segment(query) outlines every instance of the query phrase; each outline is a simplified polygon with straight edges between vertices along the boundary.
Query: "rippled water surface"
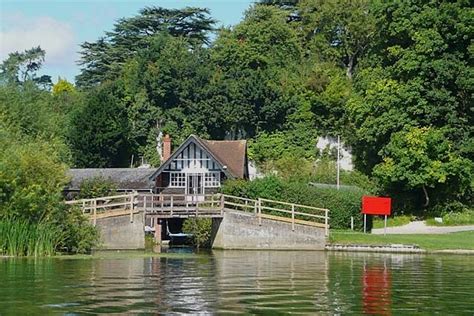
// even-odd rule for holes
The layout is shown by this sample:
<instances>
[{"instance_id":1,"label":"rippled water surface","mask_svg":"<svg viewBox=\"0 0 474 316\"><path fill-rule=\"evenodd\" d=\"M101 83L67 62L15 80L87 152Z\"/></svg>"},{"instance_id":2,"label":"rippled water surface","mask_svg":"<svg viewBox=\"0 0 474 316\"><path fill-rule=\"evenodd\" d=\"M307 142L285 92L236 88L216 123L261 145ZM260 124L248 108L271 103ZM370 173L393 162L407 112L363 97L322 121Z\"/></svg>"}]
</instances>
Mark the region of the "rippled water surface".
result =
<instances>
[{"instance_id":1,"label":"rippled water surface","mask_svg":"<svg viewBox=\"0 0 474 316\"><path fill-rule=\"evenodd\" d=\"M0 311L1 315L100 313L227 314L235 313L268 314L284 313L307 314L381 314L390 315L409 314L474 315L474 256L439 256L306 252L220 251L210 253L190 254L172 254L161 257L141 257L124 255L119 257L102 256L91 259L0 259Z\"/></svg>"}]
</instances>

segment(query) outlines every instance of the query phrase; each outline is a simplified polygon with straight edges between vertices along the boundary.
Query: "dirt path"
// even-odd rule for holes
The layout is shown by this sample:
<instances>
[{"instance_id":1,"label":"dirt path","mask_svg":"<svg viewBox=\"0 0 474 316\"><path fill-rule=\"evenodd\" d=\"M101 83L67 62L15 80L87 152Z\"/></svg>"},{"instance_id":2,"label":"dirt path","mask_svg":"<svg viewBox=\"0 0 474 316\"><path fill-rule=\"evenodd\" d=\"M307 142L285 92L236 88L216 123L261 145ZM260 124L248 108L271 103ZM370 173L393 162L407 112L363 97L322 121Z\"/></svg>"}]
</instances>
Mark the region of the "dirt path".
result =
<instances>
[{"instance_id":1,"label":"dirt path","mask_svg":"<svg viewBox=\"0 0 474 316\"><path fill-rule=\"evenodd\" d=\"M389 234L442 234L455 232L468 231L474 230L474 225L458 226L446 226L442 227L436 226L427 226L425 221L415 221L403 226L393 227L387 227L386 233ZM384 234L384 229L382 228L380 229L372 229L372 234Z\"/></svg>"}]
</instances>

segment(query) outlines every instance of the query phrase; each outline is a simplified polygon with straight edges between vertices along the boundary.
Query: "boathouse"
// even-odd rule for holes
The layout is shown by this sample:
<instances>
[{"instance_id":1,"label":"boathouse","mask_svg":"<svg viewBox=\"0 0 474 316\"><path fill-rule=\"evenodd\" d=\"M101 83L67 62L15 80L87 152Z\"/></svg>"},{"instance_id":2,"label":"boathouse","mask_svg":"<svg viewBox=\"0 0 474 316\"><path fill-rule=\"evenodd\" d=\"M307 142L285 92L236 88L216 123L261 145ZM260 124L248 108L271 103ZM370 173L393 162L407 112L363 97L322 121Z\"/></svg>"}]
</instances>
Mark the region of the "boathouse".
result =
<instances>
[{"instance_id":1,"label":"boathouse","mask_svg":"<svg viewBox=\"0 0 474 316\"><path fill-rule=\"evenodd\" d=\"M190 201L200 201L205 194L216 193L225 179L248 179L248 171L247 148L245 140L205 140L195 135L191 135L179 146L173 151L171 138L167 134L163 139L161 146L162 163L159 168L95 168L69 169L70 182L64 191L69 200L78 194L82 182L89 179L98 178L107 180L115 184L118 192L130 192L180 194L189 196Z\"/></svg>"},{"instance_id":2,"label":"boathouse","mask_svg":"<svg viewBox=\"0 0 474 316\"><path fill-rule=\"evenodd\" d=\"M151 179L155 184L155 193L164 193L185 194L191 199L201 199L206 194L215 193L226 179L248 179L248 171L247 148L245 140L204 140L195 135L190 135L171 155L171 149L172 145L170 137L166 135L163 140L163 162L159 168L151 175Z\"/></svg>"}]
</instances>

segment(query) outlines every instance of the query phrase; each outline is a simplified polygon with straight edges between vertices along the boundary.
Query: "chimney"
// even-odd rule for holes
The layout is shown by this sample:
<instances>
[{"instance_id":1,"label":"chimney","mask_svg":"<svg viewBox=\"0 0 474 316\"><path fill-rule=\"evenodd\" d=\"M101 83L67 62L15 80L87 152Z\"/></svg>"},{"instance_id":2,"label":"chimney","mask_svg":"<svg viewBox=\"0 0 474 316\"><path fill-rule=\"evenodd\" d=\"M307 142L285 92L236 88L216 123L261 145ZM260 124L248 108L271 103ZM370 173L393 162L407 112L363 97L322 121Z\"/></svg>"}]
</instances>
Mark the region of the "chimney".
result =
<instances>
[{"instance_id":1,"label":"chimney","mask_svg":"<svg viewBox=\"0 0 474 316\"><path fill-rule=\"evenodd\" d=\"M171 139L169 135L167 133L163 139L162 156L162 162L164 162L168 160L171 155Z\"/></svg>"}]
</instances>

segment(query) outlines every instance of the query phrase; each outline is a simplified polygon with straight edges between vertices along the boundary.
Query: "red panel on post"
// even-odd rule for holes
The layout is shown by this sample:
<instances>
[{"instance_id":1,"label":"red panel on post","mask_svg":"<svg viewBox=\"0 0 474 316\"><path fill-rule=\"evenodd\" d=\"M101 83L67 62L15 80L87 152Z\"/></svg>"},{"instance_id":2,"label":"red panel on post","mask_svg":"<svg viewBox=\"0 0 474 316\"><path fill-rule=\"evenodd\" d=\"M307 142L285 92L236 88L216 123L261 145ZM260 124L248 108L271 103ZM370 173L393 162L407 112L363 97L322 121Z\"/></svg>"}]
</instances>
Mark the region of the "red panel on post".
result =
<instances>
[{"instance_id":1,"label":"red panel on post","mask_svg":"<svg viewBox=\"0 0 474 316\"><path fill-rule=\"evenodd\" d=\"M390 215L391 213L391 198L385 197L363 196L362 201L362 214L379 215Z\"/></svg>"}]
</instances>

